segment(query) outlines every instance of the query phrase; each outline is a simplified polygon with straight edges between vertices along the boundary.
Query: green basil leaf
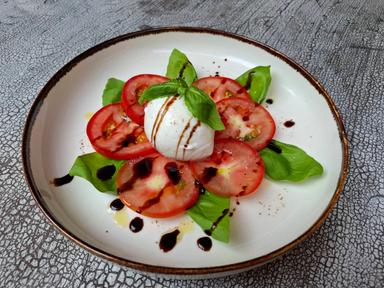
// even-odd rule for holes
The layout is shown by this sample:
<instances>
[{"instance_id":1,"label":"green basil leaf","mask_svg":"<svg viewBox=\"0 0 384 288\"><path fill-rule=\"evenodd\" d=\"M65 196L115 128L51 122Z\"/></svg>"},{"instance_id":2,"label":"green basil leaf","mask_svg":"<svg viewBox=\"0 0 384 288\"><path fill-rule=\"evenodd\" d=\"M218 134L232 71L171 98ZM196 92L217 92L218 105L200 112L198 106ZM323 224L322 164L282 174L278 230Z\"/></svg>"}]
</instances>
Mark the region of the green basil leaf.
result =
<instances>
[{"instance_id":1,"label":"green basil leaf","mask_svg":"<svg viewBox=\"0 0 384 288\"><path fill-rule=\"evenodd\" d=\"M120 168L125 162L124 160L115 160L105 157L100 154L93 152L94 153L85 154L77 157L72 167L69 172L69 175L74 176L78 176L83 178L87 180L98 190L102 192L116 192L115 181L115 177L117 172ZM100 168L106 169L114 173L107 179L102 180L98 176L98 171L101 172ZM110 167L104 168L108 166ZM116 168L111 167L113 166Z\"/></svg>"},{"instance_id":2,"label":"green basil leaf","mask_svg":"<svg viewBox=\"0 0 384 288\"><path fill-rule=\"evenodd\" d=\"M212 232L212 237L217 240L228 243L230 236L230 219L229 214L230 202L230 198L221 197L207 191L201 195L195 205L187 211L188 215L201 227L203 231L208 230Z\"/></svg>"},{"instance_id":3,"label":"green basil leaf","mask_svg":"<svg viewBox=\"0 0 384 288\"><path fill-rule=\"evenodd\" d=\"M235 80L248 90L249 94L253 100L258 103L262 103L264 100L268 91L271 81L270 66L258 66L247 71L240 76Z\"/></svg>"},{"instance_id":4,"label":"green basil leaf","mask_svg":"<svg viewBox=\"0 0 384 288\"><path fill-rule=\"evenodd\" d=\"M286 180L294 182L297 182L305 180L310 177L322 175L323 171L322 165L304 151L298 147L293 145L280 142L276 140L270 141L275 148L273 149L269 148L268 146L259 152L264 162L266 174L273 180Z\"/></svg>"},{"instance_id":5,"label":"green basil leaf","mask_svg":"<svg viewBox=\"0 0 384 288\"><path fill-rule=\"evenodd\" d=\"M190 86L197 78L197 74L192 64L188 59L186 55L180 51L174 48L169 58L169 62L168 63L166 76L171 79L184 79L188 86Z\"/></svg>"},{"instance_id":6,"label":"green basil leaf","mask_svg":"<svg viewBox=\"0 0 384 288\"><path fill-rule=\"evenodd\" d=\"M184 92L185 94L185 88L187 87L184 80L180 79L175 79L160 84L156 84L151 86L144 90L143 94L140 96L139 100L139 104L142 104L148 101L159 98L164 97L172 96L181 93L179 92Z\"/></svg>"},{"instance_id":7,"label":"green basil leaf","mask_svg":"<svg viewBox=\"0 0 384 288\"><path fill-rule=\"evenodd\" d=\"M202 122L206 124L215 130L224 130L225 127L217 110L216 105L212 99L203 91L193 86L191 86L186 90L186 94L184 96L184 100L187 107L190 111L192 115Z\"/></svg>"},{"instance_id":8,"label":"green basil leaf","mask_svg":"<svg viewBox=\"0 0 384 288\"><path fill-rule=\"evenodd\" d=\"M123 87L125 82L121 80L114 78L108 78L107 82L103 91L102 100L102 105L105 106L109 104L121 102L121 95Z\"/></svg>"}]
</instances>

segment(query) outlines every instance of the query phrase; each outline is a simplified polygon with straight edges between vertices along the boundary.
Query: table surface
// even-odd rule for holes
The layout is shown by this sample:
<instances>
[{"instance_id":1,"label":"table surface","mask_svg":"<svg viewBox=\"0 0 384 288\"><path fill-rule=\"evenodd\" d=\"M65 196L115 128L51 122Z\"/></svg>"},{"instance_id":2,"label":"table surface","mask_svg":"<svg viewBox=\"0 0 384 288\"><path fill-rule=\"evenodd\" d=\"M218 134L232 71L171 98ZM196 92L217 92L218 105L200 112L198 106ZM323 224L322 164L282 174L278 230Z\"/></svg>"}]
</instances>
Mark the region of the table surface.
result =
<instances>
[{"instance_id":1,"label":"table surface","mask_svg":"<svg viewBox=\"0 0 384 288\"><path fill-rule=\"evenodd\" d=\"M112 1L1 0L0 5L0 184L0 287L124 287L264 287L269 286L288 287L378 287L384 284L384 165L384 71L384 0L341 0L235 1L172 1L168 0ZM103 41L128 32L161 26L201 26L219 29L244 35L265 43L281 51L308 69L327 89L341 111L351 146L349 176L339 202L324 224L314 235L280 258L259 268L230 277L204 280L169 280L142 275L99 258L78 247L51 227L33 200L23 176L20 151L21 135L26 116L34 98L51 76L76 55Z\"/></svg>"}]
</instances>

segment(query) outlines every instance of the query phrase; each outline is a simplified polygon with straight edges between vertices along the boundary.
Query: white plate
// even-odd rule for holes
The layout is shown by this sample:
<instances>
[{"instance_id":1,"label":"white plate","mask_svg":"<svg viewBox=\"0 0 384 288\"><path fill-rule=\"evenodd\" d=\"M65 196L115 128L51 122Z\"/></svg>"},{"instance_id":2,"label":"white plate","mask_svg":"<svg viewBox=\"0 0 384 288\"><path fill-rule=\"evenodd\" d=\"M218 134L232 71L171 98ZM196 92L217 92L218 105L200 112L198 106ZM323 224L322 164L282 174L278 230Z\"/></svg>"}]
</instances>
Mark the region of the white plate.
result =
<instances>
[{"instance_id":1,"label":"white plate","mask_svg":"<svg viewBox=\"0 0 384 288\"><path fill-rule=\"evenodd\" d=\"M247 269L271 260L299 243L320 226L337 200L343 186L347 170L347 143L342 123L333 102L322 86L302 68L282 54L257 42L238 36L219 31L195 28L169 28L128 34L101 44L78 56L64 67L51 79L40 93L32 107L26 124L23 142L23 158L26 177L36 200L45 214L58 229L81 246L105 258L138 270L163 274L199 276L216 276ZM240 205L232 204L236 209L231 221L231 240L228 245L213 240L213 248L207 253L197 247L196 240L204 234L198 226L189 224L183 236L174 249L166 254L159 249L158 241L164 232L189 221L187 216L155 221L144 217L144 229L135 235L129 229L118 226L108 208L113 196L99 192L83 179L77 177L69 184L59 187L52 186L50 182L53 178L65 175L69 170L76 156L92 150L85 134L88 114L101 108L101 95L106 81L110 76L125 80L139 73L165 74L169 54L174 47L185 52L196 68L199 76L213 75L217 72L233 79L251 67L259 65L271 65L272 82L268 95L275 102L267 107L277 123L277 130L275 138L299 146L321 163L325 169L324 176L299 184L294 184L264 180L258 192L251 196L240 199ZM296 124L291 128L285 128L282 122L292 119ZM132 219L136 213L124 208L128 218Z\"/></svg>"}]
</instances>

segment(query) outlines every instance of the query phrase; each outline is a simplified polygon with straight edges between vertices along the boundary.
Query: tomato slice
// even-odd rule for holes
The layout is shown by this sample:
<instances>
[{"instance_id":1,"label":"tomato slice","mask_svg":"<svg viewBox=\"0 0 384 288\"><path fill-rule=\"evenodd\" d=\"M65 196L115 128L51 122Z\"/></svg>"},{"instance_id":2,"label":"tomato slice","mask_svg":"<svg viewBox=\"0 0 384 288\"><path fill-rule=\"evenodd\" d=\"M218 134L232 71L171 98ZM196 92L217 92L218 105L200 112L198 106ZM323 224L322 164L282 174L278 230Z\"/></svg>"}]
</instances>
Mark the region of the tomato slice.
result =
<instances>
[{"instance_id":1,"label":"tomato slice","mask_svg":"<svg viewBox=\"0 0 384 288\"><path fill-rule=\"evenodd\" d=\"M127 206L133 210L146 216L157 218L161 218L173 216L180 213L193 206L198 199L199 195L192 172L188 163L176 161L157 154L148 156L129 160L118 172L116 179L116 185L121 201Z\"/></svg>"},{"instance_id":2,"label":"tomato slice","mask_svg":"<svg viewBox=\"0 0 384 288\"><path fill-rule=\"evenodd\" d=\"M217 108L220 115L225 126L225 130L219 131L215 134L216 139L223 139L230 138L239 140L248 143L250 146L259 151L265 147L271 140L274 135L276 128L275 123L269 112L262 106L250 100L233 97L219 101L217 104Z\"/></svg>"},{"instance_id":3,"label":"tomato slice","mask_svg":"<svg viewBox=\"0 0 384 288\"><path fill-rule=\"evenodd\" d=\"M145 134L143 127L131 121L127 121L126 116L120 104L118 103L105 106L96 112L88 122L86 131L89 139L92 145L97 152L109 158L123 160L129 159L135 157L147 155L156 151L148 141Z\"/></svg>"},{"instance_id":4,"label":"tomato slice","mask_svg":"<svg viewBox=\"0 0 384 288\"><path fill-rule=\"evenodd\" d=\"M231 97L237 97L246 99L250 99L249 95L245 88L244 88L237 82L229 78L216 76L214 77L209 77L201 78L191 84L204 91L216 102Z\"/></svg>"},{"instance_id":5,"label":"tomato slice","mask_svg":"<svg viewBox=\"0 0 384 288\"><path fill-rule=\"evenodd\" d=\"M209 191L222 196L241 196L249 194L255 191L262 181L264 174L264 165L262 160L257 151L252 148L248 145L242 142L230 139L216 141L213 153L209 158L201 161L191 162L191 166L195 175L205 188Z\"/></svg>"},{"instance_id":6,"label":"tomato slice","mask_svg":"<svg viewBox=\"0 0 384 288\"><path fill-rule=\"evenodd\" d=\"M165 77L159 75L147 74L141 74L133 77L128 80L125 84L122 91L122 105L125 111L129 118L135 122L140 125L144 125L144 106L138 104L138 100L143 91L150 86L168 81L169 79Z\"/></svg>"}]
</instances>

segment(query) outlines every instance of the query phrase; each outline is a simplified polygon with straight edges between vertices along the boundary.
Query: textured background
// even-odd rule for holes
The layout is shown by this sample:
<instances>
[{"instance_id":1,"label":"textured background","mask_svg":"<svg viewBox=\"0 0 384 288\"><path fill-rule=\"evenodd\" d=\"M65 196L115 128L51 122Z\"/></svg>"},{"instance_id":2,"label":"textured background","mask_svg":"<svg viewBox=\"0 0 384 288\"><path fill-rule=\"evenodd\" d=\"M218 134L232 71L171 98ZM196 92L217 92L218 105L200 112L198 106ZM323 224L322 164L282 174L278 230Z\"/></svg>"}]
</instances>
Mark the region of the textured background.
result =
<instances>
[{"instance_id":1,"label":"textured background","mask_svg":"<svg viewBox=\"0 0 384 288\"><path fill-rule=\"evenodd\" d=\"M384 0L341 0L231 1L155 1L25 0L0 0L0 235L0 287L92 287L96 286L171 287L265 287L269 286L314 287L384 287L384 166L382 150L384 143ZM169 25L203 26L221 29L250 37L265 43L281 51L301 64L323 83L334 99L343 116L351 144L350 174L339 202L323 226L309 239L279 259L258 269L227 278L191 281L153 279L104 261L90 254L68 241L49 225L31 197L22 174L20 148L21 134L25 119L32 102L41 88L57 70L75 56L98 43L118 35L150 27L171 26Z\"/></svg>"}]
</instances>

